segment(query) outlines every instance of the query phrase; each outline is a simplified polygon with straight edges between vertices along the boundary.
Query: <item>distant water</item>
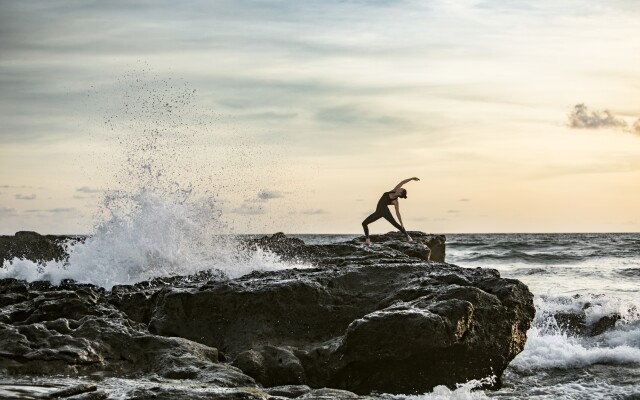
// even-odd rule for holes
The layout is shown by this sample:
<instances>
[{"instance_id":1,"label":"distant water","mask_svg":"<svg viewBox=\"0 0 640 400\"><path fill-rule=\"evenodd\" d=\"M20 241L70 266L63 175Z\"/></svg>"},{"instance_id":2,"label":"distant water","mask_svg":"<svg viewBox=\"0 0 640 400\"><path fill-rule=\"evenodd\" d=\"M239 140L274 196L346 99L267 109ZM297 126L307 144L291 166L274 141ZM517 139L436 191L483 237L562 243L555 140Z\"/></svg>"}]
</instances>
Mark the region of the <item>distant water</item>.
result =
<instances>
[{"instance_id":1,"label":"distant water","mask_svg":"<svg viewBox=\"0 0 640 400\"><path fill-rule=\"evenodd\" d=\"M431 393L418 396L393 396L394 399L474 399L489 398L512 399L640 399L640 234L596 233L584 234L463 234L447 235L446 262L469 268L494 268L500 271L502 277L518 279L528 285L535 296L536 316L524 351L513 360L504 376L504 388L498 391L472 391L473 383L463 385L453 392L441 387ZM321 244L353 239L357 235L298 235L309 244ZM569 315L583 317L584 327L582 332L568 328L566 319L560 317ZM611 321L611 327L601 332L595 328L600 321Z\"/></svg>"}]
</instances>

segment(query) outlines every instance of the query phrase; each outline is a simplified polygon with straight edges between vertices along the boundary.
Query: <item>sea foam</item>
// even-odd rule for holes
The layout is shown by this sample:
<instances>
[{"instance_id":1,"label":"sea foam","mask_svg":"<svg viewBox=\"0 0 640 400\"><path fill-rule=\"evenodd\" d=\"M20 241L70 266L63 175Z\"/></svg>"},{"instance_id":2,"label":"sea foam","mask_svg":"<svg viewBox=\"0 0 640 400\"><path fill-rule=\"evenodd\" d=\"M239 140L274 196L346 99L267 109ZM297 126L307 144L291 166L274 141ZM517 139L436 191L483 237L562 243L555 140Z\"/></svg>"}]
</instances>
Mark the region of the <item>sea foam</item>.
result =
<instances>
[{"instance_id":1,"label":"sea foam","mask_svg":"<svg viewBox=\"0 0 640 400\"><path fill-rule=\"evenodd\" d=\"M633 301L604 295L585 295L581 296L536 296L534 301L536 308L536 315L532 328L527 332L528 338L524 350L511 362L510 367L523 372L555 368L563 369L584 367L595 364L628 365L640 365L640 323L639 304ZM610 329L594 336L573 334L555 320L558 313L573 313L577 315L583 315L586 325L595 324L600 318L615 316L617 320Z\"/></svg>"},{"instance_id":2,"label":"sea foam","mask_svg":"<svg viewBox=\"0 0 640 400\"><path fill-rule=\"evenodd\" d=\"M221 215L214 202L209 199L194 201L174 202L147 189L143 189L133 195L113 194L105 202L105 207L110 210L110 218L97 226L95 233L82 241L65 243L69 258L64 261L50 261L40 266L31 261L17 258L5 262L0 272L1 278L14 278L28 281L47 280L57 285L64 279L72 279L82 283L91 283L110 290L114 285L131 284L158 277L194 274L201 271L212 270L220 271L229 278L234 278L256 270L274 270L296 267L302 268L306 265L283 261L272 252L258 248L250 251L239 245L239 239L229 231L220 219ZM113 200L119 196L126 196L126 199ZM122 203L127 203L126 208L122 208Z\"/></svg>"}]
</instances>

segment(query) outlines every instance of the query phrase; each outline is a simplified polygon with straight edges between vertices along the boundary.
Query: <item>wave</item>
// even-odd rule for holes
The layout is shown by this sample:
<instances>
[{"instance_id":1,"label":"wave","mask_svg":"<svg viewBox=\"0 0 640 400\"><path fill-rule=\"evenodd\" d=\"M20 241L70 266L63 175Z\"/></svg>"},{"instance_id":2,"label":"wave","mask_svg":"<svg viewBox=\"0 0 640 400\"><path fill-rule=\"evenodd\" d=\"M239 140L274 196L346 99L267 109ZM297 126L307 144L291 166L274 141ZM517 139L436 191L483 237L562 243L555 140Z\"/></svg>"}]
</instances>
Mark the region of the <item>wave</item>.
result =
<instances>
[{"instance_id":1,"label":"wave","mask_svg":"<svg viewBox=\"0 0 640 400\"><path fill-rule=\"evenodd\" d=\"M625 268L620 270L616 271L616 273L625 277L632 278L640 278L640 268Z\"/></svg>"},{"instance_id":2,"label":"wave","mask_svg":"<svg viewBox=\"0 0 640 400\"><path fill-rule=\"evenodd\" d=\"M528 332L528 338L524 350L509 365L517 371L528 372L543 369L563 369L578 368L596 364L623 365L633 365L640 366L640 301L627 300L603 295L584 295L580 296L535 296L536 315L532 327Z\"/></svg>"},{"instance_id":3,"label":"wave","mask_svg":"<svg viewBox=\"0 0 640 400\"><path fill-rule=\"evenodd\" d=\"M530 253L517 250L507 250L500 252L473 252L466 254L461 254L456 257L456 262L479 262L488 261L511 262L540 263L573 263L583 261L593 257L593 253L580 254L575 252L553 253L540 252Z\"/></svg>"},{"instance_id":4,"label":"wave","mask_svg":"<svg viewBox=\"0 0 640 400\"><path fill-rule=\"evenodd\" d=\"M575 260L580 258L601 257L612 257L625 259L637 258L640 253L640 234L485 234L483 235L452 235L447 238L448 251L453 254L460 253L494 254L486 257L496 259L508 259L511 251L517 257L519 252L536 255L543 254L548 255L542 261L549 260L553 261L557 255L562 255L561 260L567 258ZM527 255L520 257L527 259ZM471 257L468 261L475 261ZM567 249L572 249L568 253Z\"/></svg>"},{"instance_id":5,"label":"wave","mask_svg":"<svg viewBox=\"0 0 640 400\"><path fill-rule=\"evenodd\" d=\"M83 241L66 242L68 260L39 266L28 260L16 259L4 262L0 272L0 276L29 280L48 280L56 284L66 278L111 289L114 285L134 283L158 277L195 274L207 270L218 270L232 278L256 270L290 268L292 264L283 262L271 252L259 250L255 251L239 250L238 241L215 199L220 193L215 192L214 170L208 175L192 151L212 134L201 129L208 126L200 110L195 110L191 101L195 91L173 80L160 79L144 71L127 74L118 86L123 95L119 100L117 94L109 93L109 116L105 116L105 125L116 155L113 176L117 186L105 194L93 233ZM199 115L195 125L191 123L194 115ZM218 185L229 190L229 185L222 182ZM105 175L113 168L104 165ZM240 162L248 162L245 156Z\"/></svg>"},{"instance_id":6,"label":"wave","mask_svg":"<svg viewBox=\"0 0 640 400\"><path fill-rule=\"evenodd\" d=\"M434 388L432 392L416 395L399 395L383 394L378 398L390 400L479 400L490 399L483 390L476 390L479 388L495 382L495 377L488 377L477 380L471 380L465 383L459 384L456 385L456 389L452 390L444 386L438 386Z\"/></svg>"},{"instance_id":7,"label":"wave","mask_svg":"<svg viewBox=\"0 0 640 400\"><path fill-rule=\"evenodd\" d=\"M179 275L190 275L213 269L232 279L256 270L274 270L306 266L283 261L273 253L259 248L254 251L243 250L236 236L230 234L215 203L210 200L174 202L171 198L147 189L143 189L132 195L122 193L112 194L104 203L112 217L99 225L95 233L83 241L69 241L65 245L69 258L64 261L51 261L40 266L29 260L15 258L4 262L0 272L0 278L14 278L28 281L47 280L57 285L64 279L72 279L82 283L91 283L110 290L114 285L131 284L155 278ZM129 204L126 208L122 209L122 204Z\"/></svg>"}]
</instances>

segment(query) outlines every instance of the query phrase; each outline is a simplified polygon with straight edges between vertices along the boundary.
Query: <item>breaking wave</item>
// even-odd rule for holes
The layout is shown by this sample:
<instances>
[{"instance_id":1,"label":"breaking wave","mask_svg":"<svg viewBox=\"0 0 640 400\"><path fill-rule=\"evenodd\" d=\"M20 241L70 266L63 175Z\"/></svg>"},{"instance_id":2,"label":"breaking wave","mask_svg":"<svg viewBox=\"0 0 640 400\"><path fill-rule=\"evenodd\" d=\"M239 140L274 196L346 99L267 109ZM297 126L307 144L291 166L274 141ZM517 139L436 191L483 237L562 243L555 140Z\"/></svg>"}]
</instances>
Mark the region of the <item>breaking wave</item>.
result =
<instances>
[{"instance_id":1,"label":"breaking wave","mask_svg":"<svg viewBox=\"0 0 640 400\"><path fill-rule=\"evenodd\" d=\"M0 272L1 278L16 278L29 281L48 280L56 284L67 278L108 288L121 284L131 284L158 277L193 274L207 270L216 270L231 278L257 270L272 270L303 266L285 262L269 251L243 249L217 199L223 190L215 187L230 189L227 183L216 182L213 176L221 176L214 165L202 165L202 161L194 161L195 154L203 153L202 145L211 137L214 126L206 123L206 113L194 108L193 99L196 92L185 84L169 79L162 79L143 71L134 71L119 81L115 88L110 88L109 107L104 118L107 139L113 150L113 165L106 165L104 171L112 174L115 188L105 192L92 234L84 240L65 242L68 259L63 261L51 261L41 266L23 258L5 261ZM243 164L247 164L245 150ZM231 188L235 194L239 188Z\"/></svg>"}]
</instances>

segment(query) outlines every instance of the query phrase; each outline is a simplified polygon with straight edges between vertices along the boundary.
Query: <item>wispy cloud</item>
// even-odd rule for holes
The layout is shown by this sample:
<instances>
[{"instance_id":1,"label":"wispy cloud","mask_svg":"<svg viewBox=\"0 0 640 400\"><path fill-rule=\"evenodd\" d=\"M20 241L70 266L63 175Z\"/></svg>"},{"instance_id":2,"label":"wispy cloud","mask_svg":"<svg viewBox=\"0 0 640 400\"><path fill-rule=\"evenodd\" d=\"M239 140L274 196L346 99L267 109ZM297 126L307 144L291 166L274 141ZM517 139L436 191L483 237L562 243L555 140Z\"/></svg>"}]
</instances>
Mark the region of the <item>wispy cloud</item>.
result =
<instances>
[{"instance_id":1,"label":"wispy cloud","mask_svg":"<svg viewBox=\"0 0 640 400\"><path fill-rule=\"evenodd\" d=\"M307 210L303 210L299 213L306 215L315 215L326 214L327 212L323 209L305 209Z\"/></svg>"},{"instance_id":2,"label":"wispy cloud","mask_svg":"<svg viewBox=\"0 0 640 400\"><path fill-rule=\"evenodd\" d=\"M28 213L51 213L49 214L66 213L73 212L77 211L76 208L53 208L49 209L28 209L23 212Z\"/></svg>"},{"instance_id":3,"label":"wispy cloud","mask_svg":"<svg viewBox=\"0 0 640 400\"><path fill-rule=\"evenodd\" d=\"M263 206L246 201L239 206L229 211L230 213L242 215L260 215L265 214L265 210Z\"/></svg>"},{"instance_id":4,"label":"wispy cloud","mask_svg":"<svg viewBox=\"0 0 640 400\"><path fill-rule=\"evenodd\" d=\"M20 200L32 200L36 199L36 194L26 195L20 194L16 194L15 197L15 199Z\"/></svg>"},{"instance_id":5,"label":"wispy cloud","mask_svg":"<svg viewBox=\"0 0 640 400\"><path fill-rule=\"evenodd\" d=\"M2 206L1 208L0 206L0 215L4 216L13 215L15 214L15 209L13 208L6 207Z\"/></svg>"},{"instance_id":6,"label":"wispy cloud","mask_svg":"<svg viewBox=\"0 0 640 400\"><path fill-rule=\"evenodd\" d=\"M462 198L458 201L463 202L468 202L471 200L468 198Z\"/></svg>"},{"instance_id":7,"label":"wispy cloud","mask_svg":"<svg viewBox=\"0 0 640 400\"><path fill-rule=\"evenodd\" d=\"M260 191L257 196L259 200L263 201L267 202L266 201L277 198L281 198L285 195L281 192L277 191L265 190Z\"/></svg>"},{"instance_id":8,"label":"wispy cloud","mask_svg":"<svg viewBox=\"0 0 640 400\"><path fill-rule=\"evenodd\" d=\"M74 208L51 208L53 209L49 209L45 210L46 212L51 213L61 213L74 212L77 210Z\"/></svg>"},{"instance_id":9,"label":"wispy cloud","mask_svg":"<svg viewBox=\"0 0 640 400\"><path fill-rule=\"evenodd\" d=\"M83 186L81 187L76 189L76 192L78 192L90 194L95 193L102 193L103 191L104 190L100 189L91 188L87 186Z\"/></svg>"}]
</instances>

